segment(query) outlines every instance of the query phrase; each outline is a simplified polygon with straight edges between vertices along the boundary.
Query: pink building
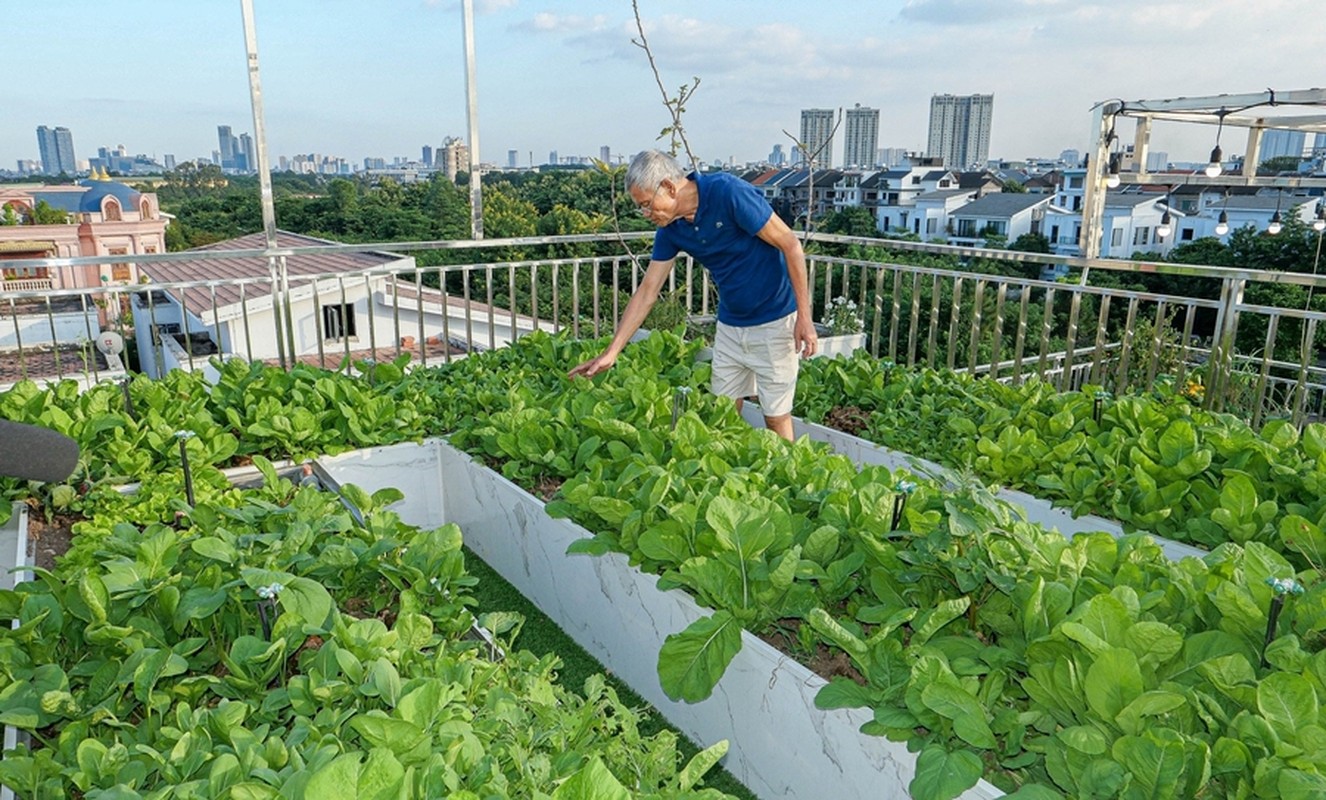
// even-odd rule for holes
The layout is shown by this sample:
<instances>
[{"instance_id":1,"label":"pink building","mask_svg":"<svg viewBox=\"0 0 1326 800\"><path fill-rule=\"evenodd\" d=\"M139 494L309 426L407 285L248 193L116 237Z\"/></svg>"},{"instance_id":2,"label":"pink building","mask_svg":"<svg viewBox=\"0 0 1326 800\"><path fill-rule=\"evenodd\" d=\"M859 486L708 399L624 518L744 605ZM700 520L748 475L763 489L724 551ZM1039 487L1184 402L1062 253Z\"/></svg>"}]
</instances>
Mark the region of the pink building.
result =
<instances>
[{"instance_id":1,"label":"pink building","mask_svg":"<svg viewBox=\"0 0 1326 800\"><path fill-rule=\"evenodd\" d=\"M43 268L5 268L4 261L22 259L126 255L164 253L166 220L161 214L155 193L142 193L118 181L89 179L71 186L0 186L0 296L7 291L36 291L138 283L137 267L131 262L65 268L58 270ZM68 224L31 224L34 211L42 200L53 209L68 214ZM1 224L8 218L19 224Z\"/></svg>"}]
</instances>

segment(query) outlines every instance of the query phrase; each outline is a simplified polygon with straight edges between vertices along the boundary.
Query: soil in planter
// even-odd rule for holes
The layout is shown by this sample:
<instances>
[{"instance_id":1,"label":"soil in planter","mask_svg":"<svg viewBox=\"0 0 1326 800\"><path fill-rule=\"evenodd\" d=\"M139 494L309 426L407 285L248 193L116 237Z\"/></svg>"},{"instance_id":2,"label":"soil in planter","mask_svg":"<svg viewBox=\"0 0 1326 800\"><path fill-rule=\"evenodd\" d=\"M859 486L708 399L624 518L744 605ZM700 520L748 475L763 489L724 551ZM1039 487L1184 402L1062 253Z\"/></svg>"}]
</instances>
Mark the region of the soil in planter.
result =
<instances>
[{"instance_id":1,"label":"soil in planter","mask_svg":"<svg viewBox=\"0 0 1326 800\"><path fill-rule=\"evenodd\" d=\"M27 534L29 563L47 570L53 570L57 558L65 554L70 548L73 536L72 527L81 517L70 515L54 515L48 523L42 510L29 512Z\"/></svg>"},{"instance_id":2,"label":"soil in planter","mask_svg":"<svg viewBox=\"0 0 1326 800\"><path fill-rule=\"evenodd\" d=\"M786 629L794 630L802 624L800 620L792 619L780 620L781 628L771 628L759 634L759 638L781 652L790 656L813 672L826 680L836 677L846 677L864 686L868 682L852 663L850 657L844 651L832 649L823 644L817 645L814 653L807 654L795 642Z\"/></svg>"},{"instance_id":3,"label":"soil in planter","mask_svg":"<svg viewBox=\"0 0 1326 800\"><path fill-rule=\"evenodd\" d=\"M867 428L872 413L857 406L840 406L832 409L826 416L824 422L826 426L853 436L858 436L860 432Z\"/></svg>"}]
</instances>

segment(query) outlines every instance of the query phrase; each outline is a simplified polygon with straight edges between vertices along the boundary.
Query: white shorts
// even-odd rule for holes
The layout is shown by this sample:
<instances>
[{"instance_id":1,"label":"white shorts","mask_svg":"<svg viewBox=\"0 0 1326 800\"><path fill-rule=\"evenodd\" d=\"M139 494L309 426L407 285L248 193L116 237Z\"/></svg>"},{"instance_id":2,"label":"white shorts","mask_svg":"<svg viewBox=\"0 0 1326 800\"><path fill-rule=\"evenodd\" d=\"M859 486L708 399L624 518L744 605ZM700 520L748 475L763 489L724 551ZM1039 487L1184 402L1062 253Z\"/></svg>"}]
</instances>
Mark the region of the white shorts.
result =
<instances>
[{"instance_id":1,"label":"white shorts","mask_svg":"<svg viewBox=\"0 0 1326 800\"><path fill-rule=\"evenodd\" d=\"M711 389L715 395L739 398L756 395L766 418L791 414L799 368L799 356L796 350L794 332L796 316L794 312L785 317L755 326L741 327L718 323L713 346Z\"/></svg>"}]
</instances>

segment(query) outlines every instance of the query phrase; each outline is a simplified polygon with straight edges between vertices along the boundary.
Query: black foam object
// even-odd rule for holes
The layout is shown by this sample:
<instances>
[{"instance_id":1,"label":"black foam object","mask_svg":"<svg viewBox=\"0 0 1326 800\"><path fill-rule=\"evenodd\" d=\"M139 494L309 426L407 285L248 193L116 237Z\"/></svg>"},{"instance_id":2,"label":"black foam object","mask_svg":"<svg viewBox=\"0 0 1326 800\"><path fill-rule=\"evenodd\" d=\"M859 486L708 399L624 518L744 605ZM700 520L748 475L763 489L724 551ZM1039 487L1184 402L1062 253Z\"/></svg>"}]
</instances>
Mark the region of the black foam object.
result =
<instances>
[{"instance_id":1,"label":"black foam object","mask_svg":"<svg viewBox=\"0 0 1326 800\"><path fill-rule=\"evenodd\" d=\"M77 467L79 447L75 440L57 432L43 427L0 420L0 477L12 477L47 482L63 482Z\"/></svg>"}]
</instances>

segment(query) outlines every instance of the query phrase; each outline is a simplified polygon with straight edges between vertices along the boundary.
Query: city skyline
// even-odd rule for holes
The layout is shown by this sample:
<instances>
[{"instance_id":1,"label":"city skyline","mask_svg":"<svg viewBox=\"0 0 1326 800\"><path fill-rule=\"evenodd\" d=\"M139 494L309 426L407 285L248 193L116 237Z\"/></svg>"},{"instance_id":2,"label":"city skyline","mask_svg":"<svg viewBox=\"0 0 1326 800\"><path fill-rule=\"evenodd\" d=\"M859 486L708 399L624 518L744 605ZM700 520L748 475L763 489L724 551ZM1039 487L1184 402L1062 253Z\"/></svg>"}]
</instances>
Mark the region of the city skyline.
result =
<instances>
[{"instance_id":1,"label":"city skyline","mask_svg":"<svg viewBox=\"0 0 1326 800\"><path fill-rule=\"evenodd\" d=\"M824 2L810 15L792 5L736 0L722 4L677 0L665 6L642 0L639 7L664 87L676 87L696 76L702 83L686 106L686 135L700 160L759 161L798 128L801 108L880 108L878 147L925 151L931 94L999 94L1001 111L990 142L990 155L1013 159L1087 148L1091 104L1112 97L1131 99L1305 88L1320 84L1317 55L1326 44L1326 26L1303 24L1320 13L1309 0L1178 2L1029 0L992 4L970 0L893 0L884 3ZM203 5L68 0L57 4L6 4L0 18L9 30L59 30L60 36L26 38L16 47L27 63L60 63L39 81L10 81L0 91L7 124L0 127L0 167L41 158L33 132L39 124L69 128L84 158L104 147L180 161L212 155L219 125L253 130L239 2ZM403 0L364 7L341 0L255 1L268 150L272 156L325 152L356 162L368 156L417 158L421 147L467 134L459 0ZM474 0L481 160L502 165L514 149L523 165L532 153L597 154L606 143L615 157L657 145L657 132L670 123L644 52L630 41L637 35L629 1L584 0L572 12L549 0ZM1154 141L1178 160L1202 160L1211 147L1211 130L1159 124ZM135 55L133 78L104 68L117 52ZM1238 138L1226 136L1226 150L1240 147Z\"/></svg>"}]
</instances>

